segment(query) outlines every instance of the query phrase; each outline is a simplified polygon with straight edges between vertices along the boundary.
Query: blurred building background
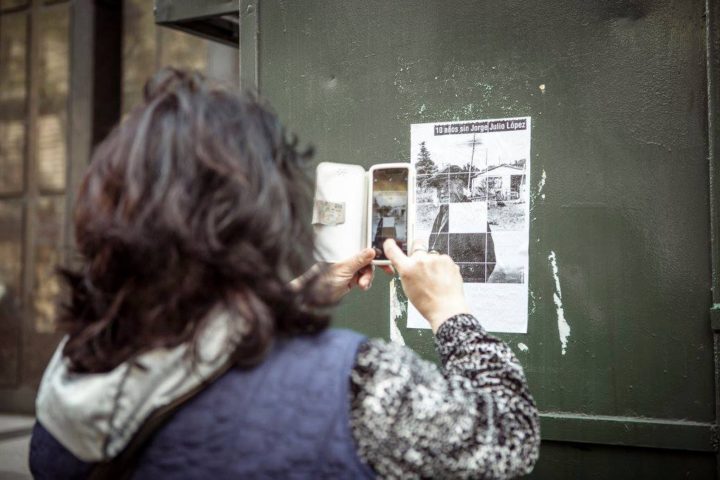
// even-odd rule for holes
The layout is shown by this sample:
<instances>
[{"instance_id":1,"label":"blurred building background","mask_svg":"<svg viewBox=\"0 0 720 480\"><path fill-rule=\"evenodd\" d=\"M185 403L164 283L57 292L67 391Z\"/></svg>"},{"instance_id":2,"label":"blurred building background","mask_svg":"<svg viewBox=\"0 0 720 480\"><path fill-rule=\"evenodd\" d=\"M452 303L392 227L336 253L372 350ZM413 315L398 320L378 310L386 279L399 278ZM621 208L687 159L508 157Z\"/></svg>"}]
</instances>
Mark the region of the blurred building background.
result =
<instances>
[{"instance_id":1,"label":"blurred building background","mask_svg":"<svg viewBox=\"0 0 720 480\"><path fill-rule=\"evenodd\" d=\"M199 69L216 78L237 84L238 56L236 49L154 25L153 0L0 0L0 412L32 413L36 388L45 366L60 338L54 324L61 287L54 272L57 265L72 261L71 215L74 191L89 160L93 146L141 99L143 82L160 67L167 65Z\"/></svg>"}]
</instances>

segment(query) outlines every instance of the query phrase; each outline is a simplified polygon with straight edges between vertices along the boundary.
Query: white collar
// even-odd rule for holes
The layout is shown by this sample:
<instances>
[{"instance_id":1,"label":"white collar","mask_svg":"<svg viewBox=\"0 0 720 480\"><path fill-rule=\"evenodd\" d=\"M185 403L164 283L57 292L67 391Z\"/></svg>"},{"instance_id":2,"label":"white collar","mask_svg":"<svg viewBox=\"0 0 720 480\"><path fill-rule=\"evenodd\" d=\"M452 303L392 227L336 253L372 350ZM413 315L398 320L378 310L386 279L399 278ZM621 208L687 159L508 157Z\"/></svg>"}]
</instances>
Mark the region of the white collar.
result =
<instances>
[{"instance_id":1,"label":"white collar","mask_svg":"<svg viewBox=\"0 0 720 480\"><path fill-rule=\"evenodd\" d=\"M67 338L60 343L44 373L36 401L37 419L60 443L78 458L87 462L104 461L117 455L127 444L146 419L158 408L169 403L195 387L225 365L244 332L245 323L239 318L223 311L213 313L198 339L197 360L193 366L188 357L188 343L172 348L156 349L142 354L130 361L121 364L109 372L98 374L81 374L69 372L67 359L63 358L62 351Z\"/></svg>"}]
</instances>

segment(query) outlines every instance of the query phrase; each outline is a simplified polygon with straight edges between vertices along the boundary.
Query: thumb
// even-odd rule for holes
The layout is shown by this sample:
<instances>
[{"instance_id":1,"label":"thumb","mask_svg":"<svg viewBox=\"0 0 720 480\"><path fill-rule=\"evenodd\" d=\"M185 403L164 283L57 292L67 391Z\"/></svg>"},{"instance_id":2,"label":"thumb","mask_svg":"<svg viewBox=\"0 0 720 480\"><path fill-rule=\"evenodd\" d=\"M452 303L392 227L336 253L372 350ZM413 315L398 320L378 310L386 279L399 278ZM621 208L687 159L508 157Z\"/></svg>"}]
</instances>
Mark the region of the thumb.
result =
<instances>
[{"instance_id":1,"label":"thumb","mask_svg":"<svg viewBox=\"0 0 720 480\"><path fill-rule=\"evenodd\" d=\"M375 251L371 248L367 248L362 250L350 258L340 262L339 266L348 272L353 274L362 268L366 266L371 263L375 256Z\"/></svg>"}]
</instances>

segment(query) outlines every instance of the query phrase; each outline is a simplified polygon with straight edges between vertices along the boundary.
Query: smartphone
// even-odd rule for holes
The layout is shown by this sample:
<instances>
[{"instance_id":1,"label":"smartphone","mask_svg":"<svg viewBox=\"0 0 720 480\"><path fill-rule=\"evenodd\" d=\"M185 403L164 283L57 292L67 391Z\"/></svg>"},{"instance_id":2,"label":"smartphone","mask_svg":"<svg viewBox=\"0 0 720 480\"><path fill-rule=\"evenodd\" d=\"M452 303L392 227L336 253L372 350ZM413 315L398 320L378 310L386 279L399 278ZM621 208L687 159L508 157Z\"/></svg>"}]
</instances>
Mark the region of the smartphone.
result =
<instances>
[{"instance_id":1,"label":"smartphone","mask_svg":"<svg viewBox=\"0 0 720 480\"><path fill-rule=\"evenodd\" d=\"M415 185L414 176L414 168L408 163L390 163L371 166L369 173L369 180L370 186L368 198L368 233L367 244L376 250L375 265L386 265L390 263L383 250L383 244L386 239L393 238L406 255L412 241L414 225L414 197L413 190Z\"/></svg>"}]
</instances>

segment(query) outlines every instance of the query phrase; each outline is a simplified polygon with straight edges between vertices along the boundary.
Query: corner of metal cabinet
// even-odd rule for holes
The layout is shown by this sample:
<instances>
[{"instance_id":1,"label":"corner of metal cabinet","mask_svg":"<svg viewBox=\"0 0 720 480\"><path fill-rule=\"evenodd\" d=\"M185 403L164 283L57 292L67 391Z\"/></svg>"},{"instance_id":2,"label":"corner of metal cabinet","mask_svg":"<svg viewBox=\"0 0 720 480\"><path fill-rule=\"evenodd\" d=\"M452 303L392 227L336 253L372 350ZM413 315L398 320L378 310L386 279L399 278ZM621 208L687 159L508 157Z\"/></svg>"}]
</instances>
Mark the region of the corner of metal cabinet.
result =
<instances>
[{"instance_id":1,"label":"corner of metal cabinet","mask_svg":"<svg viewBox=\"0 0 720 480\"><path fill-rule=\"evenodd\" d=\"M720 304L714 304L710 310L710 317L711 327L714 332L720 332Z\"/></svg>"},{"instance_id":2,"label":"corner of metal cabinet","mask_svg":"<svg viewBox=\"0 0 720 480\"><path fill-rule=\"evenodd\" d=\"M716 424L710 428L710 441L712 449L716 454L720 452L720 427Z\"/></svg>"}]
</instances>

